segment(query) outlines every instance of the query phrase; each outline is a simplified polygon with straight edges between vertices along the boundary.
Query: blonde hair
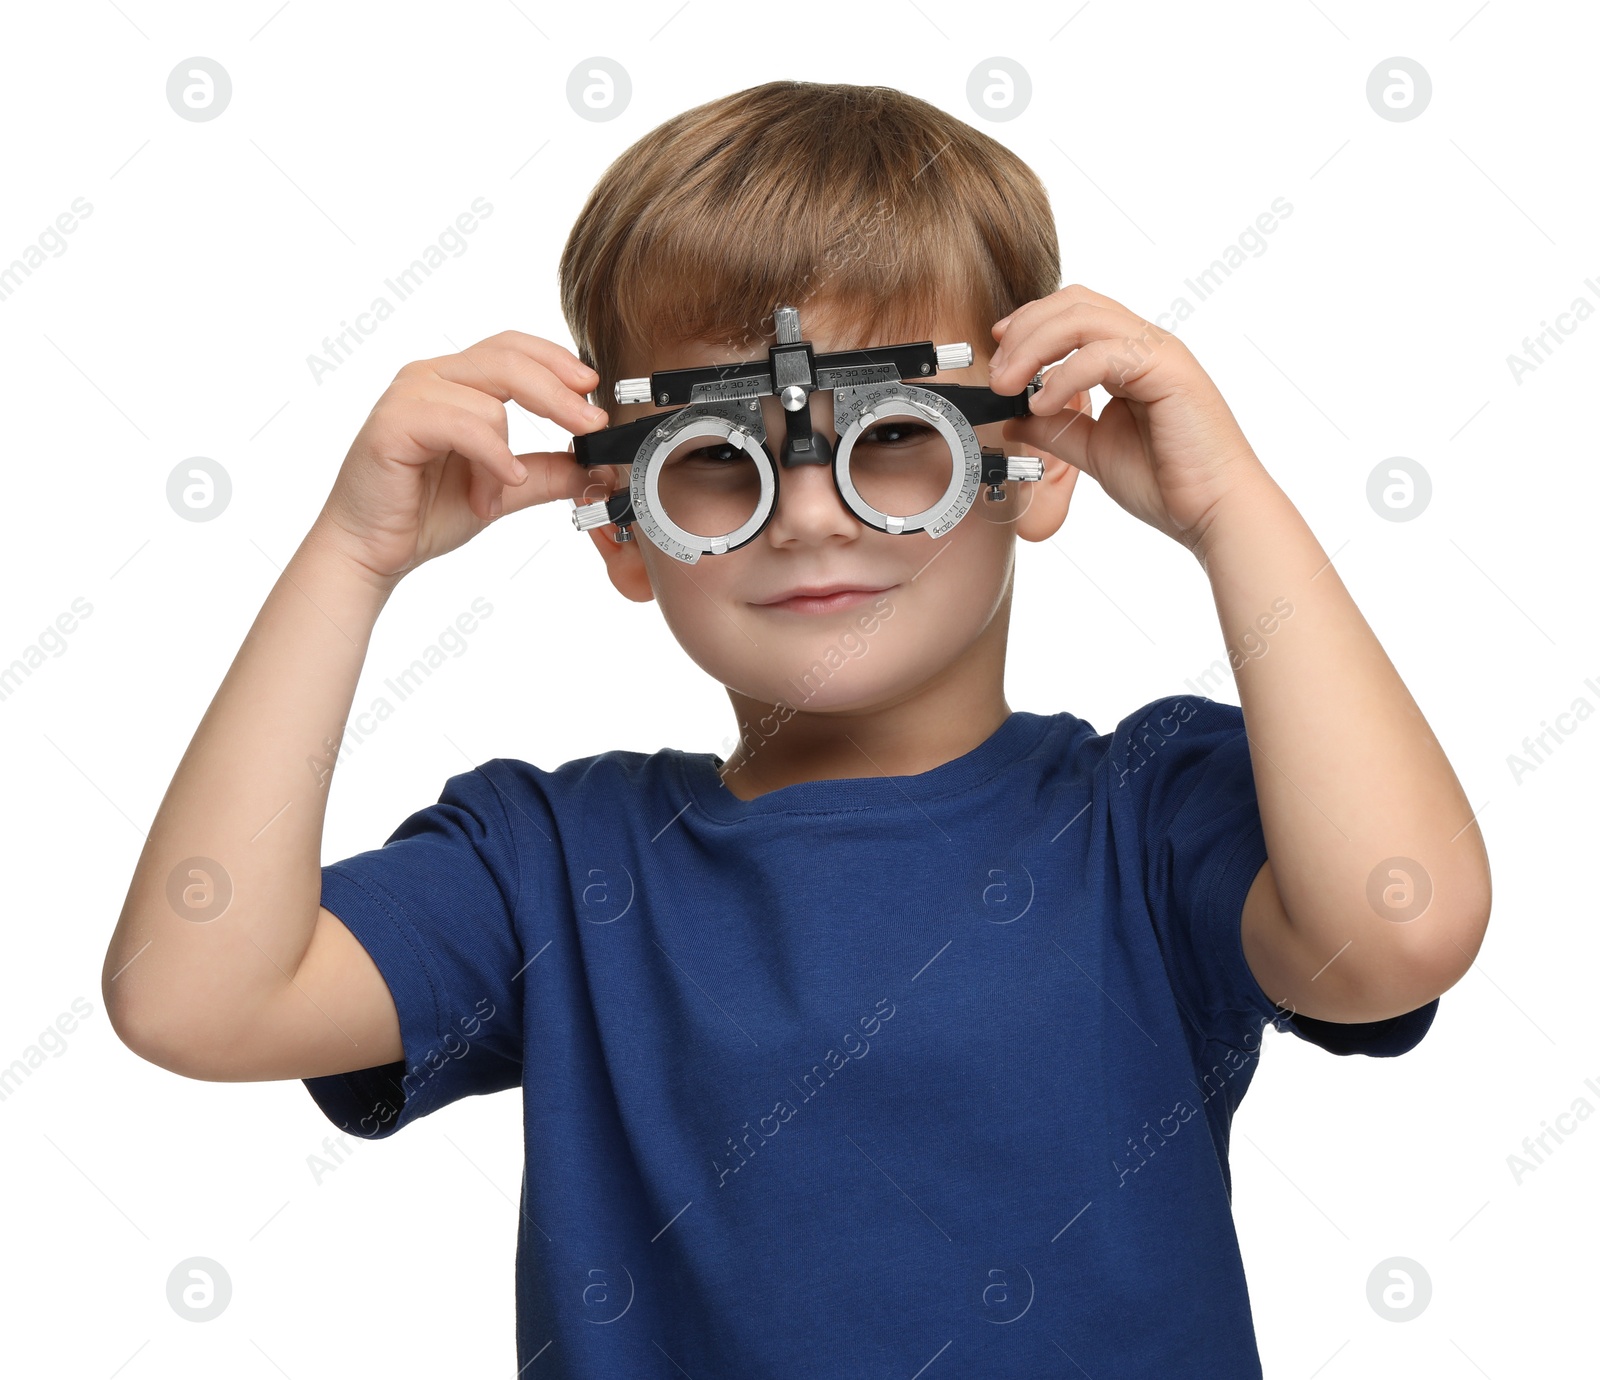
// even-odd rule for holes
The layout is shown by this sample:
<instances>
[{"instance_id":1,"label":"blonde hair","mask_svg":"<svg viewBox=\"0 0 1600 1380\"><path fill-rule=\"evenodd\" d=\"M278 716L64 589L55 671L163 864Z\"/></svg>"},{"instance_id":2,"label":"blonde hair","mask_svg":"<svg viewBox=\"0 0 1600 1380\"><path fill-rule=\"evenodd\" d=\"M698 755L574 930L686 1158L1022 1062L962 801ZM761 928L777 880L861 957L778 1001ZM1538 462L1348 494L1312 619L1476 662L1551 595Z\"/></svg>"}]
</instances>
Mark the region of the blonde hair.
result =
<instances>
[{"instance_id":1,"label":"blonde hair","mask_svg":"<svg viewBox=\"0 0 1600 1380\"><path fill-rule=\"evenodd\" d=\"M1005 146L943 110L891 87L775 80L696 106L658 125L611 163L590 194L562 250L559 300L580 357L601 375L595 401L614 412L613 386L630 355L648 372L650 343L670 338L745 347L771 343L774 308L791 305L823 304L828 324L885 343L925 339L937 318L965 322L977 358L991 351L991 323L1060 286L1059 247L1047 193L1033 170Z\"/></svg>"}]
</instances>

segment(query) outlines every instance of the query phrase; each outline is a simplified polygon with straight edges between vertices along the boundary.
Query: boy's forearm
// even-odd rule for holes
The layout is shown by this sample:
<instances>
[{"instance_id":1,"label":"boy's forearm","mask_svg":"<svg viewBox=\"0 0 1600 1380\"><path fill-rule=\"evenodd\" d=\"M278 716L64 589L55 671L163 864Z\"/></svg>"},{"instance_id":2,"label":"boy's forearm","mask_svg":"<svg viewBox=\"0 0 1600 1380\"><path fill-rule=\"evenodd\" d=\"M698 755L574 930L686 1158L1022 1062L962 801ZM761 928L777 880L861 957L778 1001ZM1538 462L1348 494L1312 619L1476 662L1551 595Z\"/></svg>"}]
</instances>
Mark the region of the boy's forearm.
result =
<instances>
[{"instance_id":1,"label":"boy's forearm","mask_svg":"<svg viewBox=\"0 0 1600 1380\"><path fill-rule=\"evenodd\" d=\"M1194 552L1207 573L1238 685L1266 844L1283 907L1297 931L1314 937L1330 962L1393 978L1403 971L1443 978L1439 991L1464 974L1486 931L1490 899L1489 867L1481 831L1446 755L1319 542L1285 493L1263 469L1257 479L1231 494ZM1382 865L1398 857L1419 864L1433 895L1423 918L1413 925L1393 902L1405 901L1404 881Z\"/></svg>"},{"instance_id":2,"label":"boy's forearm","mask_svg":"<svg viewBox=\"0 0 1600 1380\"><path fill-rule=\"evenodd\" d=\"M314 526L276 581L178 766L150 829L108 951L101 979L106 1009L124 1039L202 1039L222 1033L289 979L309 945L320 900L320 851L329 785L372 629L395 582L375 582L326 544Z\"/></svg>"}]
</instances>

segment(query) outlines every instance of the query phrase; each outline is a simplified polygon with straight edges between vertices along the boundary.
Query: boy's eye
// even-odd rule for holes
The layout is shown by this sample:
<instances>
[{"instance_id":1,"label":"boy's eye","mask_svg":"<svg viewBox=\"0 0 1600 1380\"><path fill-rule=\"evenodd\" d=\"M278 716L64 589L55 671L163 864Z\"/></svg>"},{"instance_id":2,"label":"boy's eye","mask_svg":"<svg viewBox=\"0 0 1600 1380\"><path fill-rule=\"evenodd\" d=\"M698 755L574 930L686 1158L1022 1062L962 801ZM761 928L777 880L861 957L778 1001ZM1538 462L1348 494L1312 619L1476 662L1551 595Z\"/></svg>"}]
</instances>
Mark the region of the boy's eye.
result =
<instances>
[{"instance_id":1,"label":"boy's eye","mask_svg":"<svg viewBox=\"0 0 1600 1380\"><path fill-rule=\"evenodd\" d=\"M935 434L933 428L919 423L895 419L873 426L858 439L857 445L884 446L910 446L932 438Z\"/></svg>"},{"instance_id":2,"label":"boy's eye","mask_svg":"<svg viewBox=\"0 0 1600 1380\"><path fill-rule=\"evenodd\" d=\"M727 442L716 445L702 447L686 453L680 460L714 464L723 464L743 459L748 461L748 454L741 448L736 448Z\"/></svg>"}]
</instances>

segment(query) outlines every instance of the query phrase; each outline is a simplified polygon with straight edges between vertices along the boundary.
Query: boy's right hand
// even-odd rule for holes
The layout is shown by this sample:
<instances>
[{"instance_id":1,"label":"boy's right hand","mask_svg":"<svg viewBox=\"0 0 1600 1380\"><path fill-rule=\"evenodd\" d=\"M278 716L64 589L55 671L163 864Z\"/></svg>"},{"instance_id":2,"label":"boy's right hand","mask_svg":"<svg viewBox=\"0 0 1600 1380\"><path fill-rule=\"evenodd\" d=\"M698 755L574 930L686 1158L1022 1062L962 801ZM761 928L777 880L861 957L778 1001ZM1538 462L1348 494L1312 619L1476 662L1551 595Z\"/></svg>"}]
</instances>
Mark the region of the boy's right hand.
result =
<instances>
[{"instance_id":1,"label":"boy's right hand","mask_svg":"<svg viewBox=\"0 0 1600 1380\"><path fill-rule=\"evenodd\" d=\"M571 451L512 454L504 402L510 400L576 434L594 431L609 423L605 413L596 414L583 393L599 385L598 375L567 349L544 338L506 330L457 353L405 364L375 405L348 452L314 529L372 576L389 585L425 561L457 548L503 513L558 499L590 500L608 495L617 477L608 469L590 471L577 463Z\"/></svg>"}]
</instances>

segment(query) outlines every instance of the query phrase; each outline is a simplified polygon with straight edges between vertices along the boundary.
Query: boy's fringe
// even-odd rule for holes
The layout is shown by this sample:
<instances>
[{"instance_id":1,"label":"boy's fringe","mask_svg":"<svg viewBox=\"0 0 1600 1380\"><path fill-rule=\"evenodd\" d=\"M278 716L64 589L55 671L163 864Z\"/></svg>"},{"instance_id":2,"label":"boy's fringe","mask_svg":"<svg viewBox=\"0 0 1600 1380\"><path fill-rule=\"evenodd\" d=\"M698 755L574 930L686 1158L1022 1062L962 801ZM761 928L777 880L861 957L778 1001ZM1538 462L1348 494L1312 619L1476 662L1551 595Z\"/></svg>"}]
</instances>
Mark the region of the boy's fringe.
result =
<instances>
[{"instance_id":1,"label":"boy's fringe","mask_svg":"<svg viewBox=\"0 0 1600 1380\"><path fill-rule=\"evenodd\" d=\"M749 88L682 112L644 136L606 168L575 223L560 260L560 301L579 356L601 375L595 401L614 413L613 382L652 371L651 341L706 341L730 358L743 357L772 343L775 307L797 305L808 338L824 324L866 345L928 339L938 320L964 322L976 357L985 359L993 347L990 324L1060 285L1059 247L1046 190L1030 168L1002 144L936 107L893 88L780 80Z\"/></svg>"}]
</instances>

